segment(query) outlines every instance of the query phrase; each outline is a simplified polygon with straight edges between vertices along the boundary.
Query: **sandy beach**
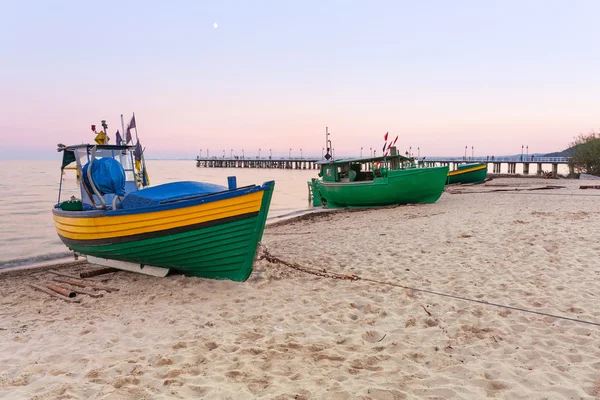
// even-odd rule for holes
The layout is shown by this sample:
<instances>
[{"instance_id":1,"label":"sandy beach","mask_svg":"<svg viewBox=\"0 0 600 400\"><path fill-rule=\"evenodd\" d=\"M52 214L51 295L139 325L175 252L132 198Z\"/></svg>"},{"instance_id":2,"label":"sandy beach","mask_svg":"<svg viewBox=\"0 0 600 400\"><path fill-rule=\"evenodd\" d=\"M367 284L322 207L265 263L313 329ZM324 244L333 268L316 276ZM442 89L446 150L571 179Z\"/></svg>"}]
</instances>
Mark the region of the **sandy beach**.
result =
<instances>
[{"instance_id":1,"label":"sandy beach","mask_svg":"<svg viewBox=\"0 0 600 400\"><path fill-rule=\"evenodd\" d=\"M174 275L161 279L121 271L86 279L118 290L96 298L78 294L79 303L70 303L34 290L27 284L45 284L57 276L45 269L0 272L0 399L141 399L176 398L239 399L482 399L600 399L600 326L408 289L420 289L600 324L600 190L578 188L593 181L503 178L481 185L449 187L437 204L311 214L267 226L262 240L271 255L299 266L379 281L339 279L317 276L262 259L256 262L252 277L246 282L215 281ZM68 275L98 267L83 263L52 268ZM551 185L562 188L535 190Z\"/></svg>"}]
</instances>

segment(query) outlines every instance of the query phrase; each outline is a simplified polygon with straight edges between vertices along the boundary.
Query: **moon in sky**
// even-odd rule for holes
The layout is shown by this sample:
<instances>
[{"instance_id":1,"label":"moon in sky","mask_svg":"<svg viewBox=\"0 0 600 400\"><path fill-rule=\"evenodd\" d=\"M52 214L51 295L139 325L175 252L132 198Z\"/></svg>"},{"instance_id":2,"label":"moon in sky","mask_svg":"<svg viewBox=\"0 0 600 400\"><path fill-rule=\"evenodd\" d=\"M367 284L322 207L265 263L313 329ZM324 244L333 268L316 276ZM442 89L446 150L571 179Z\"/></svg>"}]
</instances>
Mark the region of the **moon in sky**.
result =
<instances>
[{"instance_id":1,"label":"moon in sky","mask_svg":"<svg viewBox=\"0 0 600 400\"><path fill-rule=\"evenodd\" d=\"M215 22L213 25L213 26L216 30L218 28L218 24Z\"/></svg>"}]
</instances>

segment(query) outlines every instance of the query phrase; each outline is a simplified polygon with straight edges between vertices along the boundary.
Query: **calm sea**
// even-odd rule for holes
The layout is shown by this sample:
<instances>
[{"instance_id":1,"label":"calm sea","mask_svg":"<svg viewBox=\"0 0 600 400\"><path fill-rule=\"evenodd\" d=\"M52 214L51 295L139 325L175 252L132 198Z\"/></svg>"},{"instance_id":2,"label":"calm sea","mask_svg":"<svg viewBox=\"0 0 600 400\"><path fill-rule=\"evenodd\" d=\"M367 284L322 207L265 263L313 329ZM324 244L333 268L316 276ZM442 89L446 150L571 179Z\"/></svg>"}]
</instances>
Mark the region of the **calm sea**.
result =
<instances>
[{"instance_id":1,"label":"calm sea","mask_svg":"<svg viewBox=\"0 0 600 400\"><path fill-rule=\"evenodd\" d=\"M60 176L60 159L55 161L0 161L0 268L61 260L72 255L58 237L54 228L51 210L57 199ZM237 186L260 184L273 179L276 183L268 217L269 222L297 212L309 210L307 181L317 176L317 170L244 169L236 168L197 168L193 160L184 161L164 160L146 160L152 185L178 181L203 181L227 186L227 176L237 176ZM67 200L73 193L79 197L75 171L69 170L64 174L62 200Z\"/></svg>"}]
</instances>

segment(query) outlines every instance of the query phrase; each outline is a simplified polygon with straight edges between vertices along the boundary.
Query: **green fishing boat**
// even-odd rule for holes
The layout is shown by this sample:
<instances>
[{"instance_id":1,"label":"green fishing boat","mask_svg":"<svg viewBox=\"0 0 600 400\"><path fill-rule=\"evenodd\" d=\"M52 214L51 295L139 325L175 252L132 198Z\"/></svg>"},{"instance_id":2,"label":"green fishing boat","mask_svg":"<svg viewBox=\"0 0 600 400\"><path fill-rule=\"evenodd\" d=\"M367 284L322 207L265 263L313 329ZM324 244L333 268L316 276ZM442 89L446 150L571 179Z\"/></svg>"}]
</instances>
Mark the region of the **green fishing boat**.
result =
<instances>
[{"instance_id":1,"label":"green fishing boat","mask_svg":"<svg viewBox=\"0 0 600 400\"><path fill-rule=\"evenodd\" d=\"M447 184L466 183L478 183L482 182L486 179L487 173L487 163L473 163L469 164L463 164L459 165L457 169L453 171L448 172L447 180Z\"/></svg>"},{"instance_id":2,"label":"green fishing boat","mask_svg":"<svg viewBox=\"0 0 600 400\"><path fill-rule=\"evenodd\" d=\"M61 201L62 178L57 202L52 210L56 230L63 243L77 254L84 256L92 263L155 276L165 276L172 270L191 276L239 281L247 279L251 273L259 241L262 236L275 182L238 187L235 177L228 177L228 187L210 183L185 181L168 183L150 187L141 145L128 144L129 140L117 141L116 145L109 144L105 134L107 126L103 120L104 131L96 137L97 144L59 145L58 150L63 153L62 170L74 163L79 177L80 199ZM133 118L129 126L135 126Z\"/></svg>"},{"instance_id":3,"label":"green fishing boat","mask_svg":"<svg viewBox=\"0 0 600 400\"><path fill-rule=\"evenodd\" d=\"M389 147L390 154L381 157L353 158L334 160L328 150L332 148L330 140L326 139L328 151L323 161L317 162L320 168L319 175L321 179L313 178L309 184L309 191L314 206L322 205L328 208L353 207L376 207L394 205L421 203L434 203L439 199L444 189L448 172L448 166L436 167L423 167L416 164L414 158L405 157L396 153L396 147Z\"/></svg>"}]
</instances>

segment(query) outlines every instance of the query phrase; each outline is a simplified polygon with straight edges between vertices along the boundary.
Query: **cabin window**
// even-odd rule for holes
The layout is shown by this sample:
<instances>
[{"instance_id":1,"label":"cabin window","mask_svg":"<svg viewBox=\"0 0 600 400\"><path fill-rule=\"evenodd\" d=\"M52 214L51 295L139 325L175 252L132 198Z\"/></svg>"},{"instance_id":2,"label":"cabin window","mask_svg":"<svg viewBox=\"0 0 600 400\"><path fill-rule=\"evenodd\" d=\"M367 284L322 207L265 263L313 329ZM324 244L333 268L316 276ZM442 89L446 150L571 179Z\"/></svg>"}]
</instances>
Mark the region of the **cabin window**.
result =
<instances>
[{"instance_id":1,"label":"cabin window","mask_svg":"<svg viewBox=\"0 0 600 400\"><path fill-rule=\"evenodd\" d=\"M326 165L328 166L323 166L323 180L326 181L332 182L337 180L337 176L338 176L336 167L331 165Z\"/></svg>"}]
</instances>

